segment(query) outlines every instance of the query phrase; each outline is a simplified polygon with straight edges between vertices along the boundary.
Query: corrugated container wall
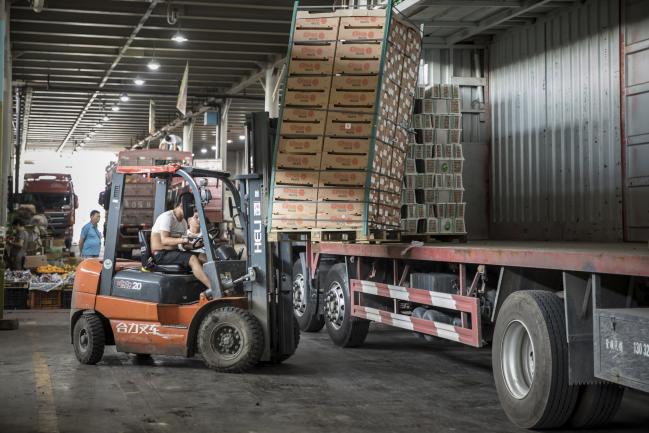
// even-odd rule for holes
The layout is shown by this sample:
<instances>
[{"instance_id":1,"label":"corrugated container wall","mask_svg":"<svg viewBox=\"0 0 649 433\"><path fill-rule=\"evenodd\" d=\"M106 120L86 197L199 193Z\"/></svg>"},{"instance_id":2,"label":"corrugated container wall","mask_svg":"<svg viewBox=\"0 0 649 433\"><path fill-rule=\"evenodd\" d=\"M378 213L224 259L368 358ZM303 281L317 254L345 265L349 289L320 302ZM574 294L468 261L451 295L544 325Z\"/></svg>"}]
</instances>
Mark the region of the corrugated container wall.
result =
<instances>
[{"instance_id":1,"label":"corrugated container wall","mask_svg":"<svg viewBox=\"0 0 649 433\"><path fill-rule=\"evenodd\" d=\"M491 170L491 214L490 237L498 239L613 241L622 240L622 203L620 109L619 6L618 1L590 0L533 24L507 33L496 39L490 48Z\"/></svg>"},{"instance_id":2,"label":"corrugated container wall","mask_svg":"<svg viewBox=\"0 0 649 433\"><path fill-rule=\"evenodd\" d=\"M485 112L485 103L486 95L483 89L476 86L460 84L460 91L462 118L462 141L465 160L464 173L464 181L466 208L466 226L469 239L486 239L488 235L487 203L488 189L488 147L487 118ZM463 78L486 77L485 62L485 49L452 49L424 48L422 57L427 67L428 83L458 84L463 82Z\"/></svg>"}]
</instances>

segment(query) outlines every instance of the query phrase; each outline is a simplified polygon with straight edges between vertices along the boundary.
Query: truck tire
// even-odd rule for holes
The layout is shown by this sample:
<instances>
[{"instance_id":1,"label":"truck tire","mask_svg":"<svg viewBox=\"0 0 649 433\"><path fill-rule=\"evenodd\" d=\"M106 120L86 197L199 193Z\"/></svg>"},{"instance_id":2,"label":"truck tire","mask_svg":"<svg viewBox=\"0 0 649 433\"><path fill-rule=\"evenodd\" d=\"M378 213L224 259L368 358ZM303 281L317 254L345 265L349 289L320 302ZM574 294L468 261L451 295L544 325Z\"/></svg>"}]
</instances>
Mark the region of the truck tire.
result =
<instances>
[{"instance_id":1,"label":"truck tire","mask_svg":"<svg viewBox=\"0 0 649 433\"><path fill-rule=\"evenodd\" d=\"M615 384L593 384L579 386L579 392L575 409L567 425L572 428L593 428L601 426L610 421L616 414L620 406L624 393L625 388Z\"/></svg>"},{"instance_id":2,"label":"truck tire","mask_svg":"<svg viewBox=\"0 0 649 433\"><path fill-rule=\"evenodd\" d=\"M568 372L568 349L567 345L563 301L553 293L546 291L531 290L514 292L503 303L496 323L492 351L492 366L495 383L501 405L509 419L519 427L535 429L558 428L567 422L575 407L579 387L569 385Z\"/></svg>"},{"instance_id":3,"label":"truck tire","mask_svg":"<svg viewBox=\"0 0 649 433\"><path fill-rule=\"evenodd\" d=\"M103 356L105 345L105 334L103 324L101 319L96 313L87 313L81 315L75 324L73 330L73 344L75 355L79 361L84 364L93 365L100 361Z\"/></svg>"},{"instance_id":4,"label":"truck tire","mask_svg":"<svg viewBox=\"0 0 649 433\"><path fill-rule=\"evenodd\" d=\"M345 263L339 263L332 266L329 270L325 279L325 306L326 329L332 341L337 345L343 347L356 347L361 345L364 341L367 335L369 329L370 321L351 316L351 305L349 285Z\"/></svg>"},{"instance_id":5,"label":"truck tire","mask_svg":"<svg viewBox=\"0 0 649 433\"><path fill-rule=\"evenodd\" d=\"M299 329L305 332L319 332L323 327L325 322L323 316L318 313L318 298L317 293L313 293L313 288L311 287L309 275L304 277L301 258L294 262L292 273L293 283L293 312L299 326Z\"/></svg>"},{"instance_id":6,"label":"truck tire","mask_svg":"<svg viewBox=\"0 0 649 433\"><path fill-rule=\"evenodd\" d=\"M221 307L209 312L202 321L198 331L197 341L200 352L207 366L219 372L238 373L247 371L258 363L264 350L264 334L260 323L249 311L234 307Z\"/></svg>"}]
</instances>

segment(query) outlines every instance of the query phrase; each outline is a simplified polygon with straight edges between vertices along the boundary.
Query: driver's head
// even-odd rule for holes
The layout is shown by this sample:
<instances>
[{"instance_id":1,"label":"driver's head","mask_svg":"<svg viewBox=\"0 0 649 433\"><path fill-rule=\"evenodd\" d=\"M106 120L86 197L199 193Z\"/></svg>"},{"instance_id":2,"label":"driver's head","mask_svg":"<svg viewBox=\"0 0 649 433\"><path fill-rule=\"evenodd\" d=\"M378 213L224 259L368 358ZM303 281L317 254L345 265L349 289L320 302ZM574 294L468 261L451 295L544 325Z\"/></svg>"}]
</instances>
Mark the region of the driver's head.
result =
<instances>
[{"instance_id":1,"label":"driver's head","mask_svg":"<svg viewBox=\"0 0 649 433\"><path fill-rule=\"evenodd\" d=\"M199 229L200 227L200 222L197 211L194 211L192 216L188 219L188 224L190 229Z\"/></svg>"},{"instance_id":2,"label":"driver's head","mask_svg":"<svg viewBox=\"0 0 649 433\"><path fill-rule=\"evenodd\" d=\"M186 192L179 195L176 200L175 207L177 211L181 218L185 218L185 212L189 215L193 214L194 204L193 194Z\"/></svg>"}]
</instances>

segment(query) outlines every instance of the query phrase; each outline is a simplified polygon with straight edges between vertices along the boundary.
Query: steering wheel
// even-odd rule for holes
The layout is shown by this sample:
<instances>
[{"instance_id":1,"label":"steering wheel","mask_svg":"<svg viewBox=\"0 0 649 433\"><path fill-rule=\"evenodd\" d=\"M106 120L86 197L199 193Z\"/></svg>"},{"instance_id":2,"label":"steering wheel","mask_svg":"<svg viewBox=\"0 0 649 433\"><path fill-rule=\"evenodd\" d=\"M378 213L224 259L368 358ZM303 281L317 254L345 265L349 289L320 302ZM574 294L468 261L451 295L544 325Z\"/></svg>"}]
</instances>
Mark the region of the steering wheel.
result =
<instances>
[{"instance_id":1,"label":"steering wheel","mask_svg":"<svg viewBox=\"0 0 649 433\"><path fill-rule=\"evenodd\" d=\"M199 237L192 240L191 239L190 245L191 243L191 249L193 250L201 248L203 245L202 246L203 239L200 237Z\"/></svg>"}]
</instances>

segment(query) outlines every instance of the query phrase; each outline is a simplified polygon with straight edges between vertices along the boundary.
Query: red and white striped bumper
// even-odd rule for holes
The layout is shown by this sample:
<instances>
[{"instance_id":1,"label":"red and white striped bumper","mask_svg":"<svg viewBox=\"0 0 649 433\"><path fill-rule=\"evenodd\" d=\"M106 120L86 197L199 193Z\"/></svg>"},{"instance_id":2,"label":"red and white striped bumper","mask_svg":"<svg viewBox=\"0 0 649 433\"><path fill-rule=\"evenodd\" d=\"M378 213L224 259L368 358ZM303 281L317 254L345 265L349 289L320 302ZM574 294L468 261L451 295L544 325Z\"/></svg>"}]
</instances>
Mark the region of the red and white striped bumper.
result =
<instances>
[{"instance_id":1,"label":"red and white striped bumper","mask_svg":"<svg viewBox=\"0 0 649 433\"><path fill-rule=\"evenodd\" d=\"M371 320L376 322L446 339L481 348L481 324L479 314L479 298L430 291L426 290L353 279L350 282L352 294L352 315L361 318ZM363 306L362 302L363 298L361 294L367 294L453 310L469 314L468 327L457 326L396 313Z\"/></svg>"}]
</instances>

